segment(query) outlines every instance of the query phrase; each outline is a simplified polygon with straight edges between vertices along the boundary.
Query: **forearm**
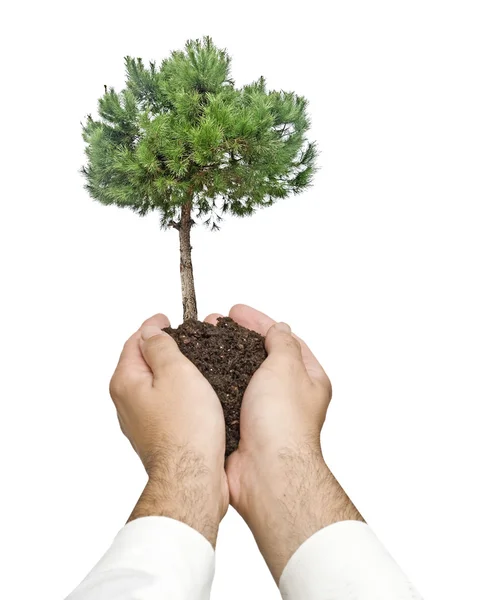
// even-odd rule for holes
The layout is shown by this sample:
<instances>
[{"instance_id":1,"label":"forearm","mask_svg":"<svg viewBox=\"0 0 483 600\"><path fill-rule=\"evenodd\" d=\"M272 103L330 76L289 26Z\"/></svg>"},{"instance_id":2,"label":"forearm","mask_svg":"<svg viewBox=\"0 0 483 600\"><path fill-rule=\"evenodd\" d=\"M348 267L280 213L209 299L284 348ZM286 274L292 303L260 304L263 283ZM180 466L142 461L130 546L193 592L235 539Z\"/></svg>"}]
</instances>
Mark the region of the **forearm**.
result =
<instances>
[{"instance_id":1,"label":"forearm","mask_svg":"<svg viewBox=\"0 0 483 600\"><path fill-rule=\"evenodd\" d=\"M283 488L264 490L264 500L256 511L252 511L256 518L247 519L260 549L277 583L284 568L293 554L308 538L318 531L334 523L350 520L363 521L362 517L328 468L319 450L308 448L287 449L280 453L270 468L275 471L280 470L280 475L273 472L270 481L284 481Z\"/></svg>"}]
</instances>

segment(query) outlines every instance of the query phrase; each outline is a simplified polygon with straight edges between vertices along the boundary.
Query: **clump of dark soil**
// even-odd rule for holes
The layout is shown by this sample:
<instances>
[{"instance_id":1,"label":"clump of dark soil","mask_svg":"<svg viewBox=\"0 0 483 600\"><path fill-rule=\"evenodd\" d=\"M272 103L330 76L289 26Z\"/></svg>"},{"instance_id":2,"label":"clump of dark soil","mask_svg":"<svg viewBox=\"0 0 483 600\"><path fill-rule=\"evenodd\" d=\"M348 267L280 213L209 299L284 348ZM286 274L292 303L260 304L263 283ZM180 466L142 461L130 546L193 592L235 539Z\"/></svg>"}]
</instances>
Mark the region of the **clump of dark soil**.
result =
<instances>
[{"instance_id":1,"label":"clump of dark soil","mask_svg":"<svg viewBox=\"0 0 483 600\"><path fill-rule=\"evenodd\" d=\"M176 329L169 327L165 329L176 341L182 353L192 361L213 387L223 407L226 431L226 457L237 449L240 436L240 411L243 395L252 376L267 356L263 336L239 325L229 317L219 318L216 326L194 320L188 320Z\"/></svg>"}]
</instances>

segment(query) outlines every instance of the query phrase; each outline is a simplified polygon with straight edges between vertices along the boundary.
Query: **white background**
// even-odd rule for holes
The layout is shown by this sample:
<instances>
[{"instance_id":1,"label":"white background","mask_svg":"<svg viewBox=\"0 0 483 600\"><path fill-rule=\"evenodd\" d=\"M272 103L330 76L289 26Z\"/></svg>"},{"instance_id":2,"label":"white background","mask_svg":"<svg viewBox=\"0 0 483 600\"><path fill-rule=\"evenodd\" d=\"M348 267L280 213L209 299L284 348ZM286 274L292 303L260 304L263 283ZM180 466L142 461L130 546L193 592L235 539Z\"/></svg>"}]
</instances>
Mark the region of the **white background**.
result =
<instances>
[{"instance_id":1,"label":"white background","mask_svg":"<svg viewBox=\"0 0 483 600\"><path fill-rule=\"evenodd\" d=\"M106 85L123 88L125 54L158 61L192 37L208 34L233 56L233 76L240 86L264 74L270 88L292 90L310 99L311 135L322 151L315 186L301 197L287 199L247 220L228 219L218 234L198 229L194 235L194 265L201 316L244 301L291 325L313 348L333 381L334 397L322 440L328 462L350 497L427 600L481 599L482 479L482 265L483 119L481 3L462 0L271 2L56 2L46 0L2 8L1 170L1 401L1 597L14 599L61 600L74 588L103 553L128 516L144 485L143 469L119 430L107 386L124 341L148 315L164 311L176 325L181 317L177 232L160 233L155 215L142 219L130 212L97 204L88 197L78 170L84 161L80 122L95 106ZM232 510L221 524L213 600L274 600L278 593L248 531Z\"/></svg>"}]
</instances>

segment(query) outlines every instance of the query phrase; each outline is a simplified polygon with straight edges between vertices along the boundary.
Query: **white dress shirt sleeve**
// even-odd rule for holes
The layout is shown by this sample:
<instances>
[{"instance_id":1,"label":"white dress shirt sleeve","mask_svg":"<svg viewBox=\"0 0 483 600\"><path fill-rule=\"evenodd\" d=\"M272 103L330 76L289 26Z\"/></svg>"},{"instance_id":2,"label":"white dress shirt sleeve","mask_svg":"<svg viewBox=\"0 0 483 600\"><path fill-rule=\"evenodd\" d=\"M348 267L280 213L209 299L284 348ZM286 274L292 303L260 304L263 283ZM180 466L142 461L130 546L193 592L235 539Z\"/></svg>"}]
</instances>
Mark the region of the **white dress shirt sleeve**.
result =
<instances>
[{"instance_id":1,"label":"white dress shirt sleeve","mask_svg":"<svg viewBox=\"0 0 483 600\"><path fill-rule=\"evenodd\" d=\"M286 600L422 600L420 595L408 580L367 524L357 521L345 521L330 525L313 535L302 544L290 559L283 572L279 584L282 597Z\"/></svg>"},{"instance_id":2,"label":"white dress shirt sleeve","mask_svg":"<svg viewBox=\"0 0 483 600\"><path fill-rule=\"evenodd\" d=\"M214 573L215 560L213 547L204 536L184 523L165 517L150 516L137 519L127 524L117 535L110 548L84 580L65 600L209 600Z\"/></svg>"}]
</instances>

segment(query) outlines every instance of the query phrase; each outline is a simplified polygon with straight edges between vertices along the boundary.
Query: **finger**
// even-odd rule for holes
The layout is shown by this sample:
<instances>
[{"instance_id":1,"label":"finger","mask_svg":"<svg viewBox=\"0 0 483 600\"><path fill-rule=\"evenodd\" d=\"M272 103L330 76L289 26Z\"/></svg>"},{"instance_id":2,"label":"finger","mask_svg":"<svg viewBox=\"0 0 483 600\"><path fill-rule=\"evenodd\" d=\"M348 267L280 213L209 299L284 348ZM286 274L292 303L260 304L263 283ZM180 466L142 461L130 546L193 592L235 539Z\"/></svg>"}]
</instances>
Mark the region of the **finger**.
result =
<instances>
[{"instance_id":1,"label":"finger","mask_svg":"<svg viewBox=\"0 0 483 600\"><path fill-rule=\"evenodd\" d=\"M209 323L216 326L218 323L218 318L222 318L224 316L218 313L211 313L211 314L207 316L204 320L204 322Z\"/></svg>"},{"instance_id":2,"label":"finger","mask_svg":"<svg viewBox=\"0 0 483 600\"><path fill-rule=\"evenodd\" d=\"M266 335L268 330L276 321L272 319L263 313L243 304L237 304L230 309L229 316L231 318L242 326L257 332L264 336Z\"/></svg>"},{"instance_id":3,"label":"finger","mask_svg":"<svg viewBox=\"0 0 483 600\"><path fill-rule=\"evenodd\" d=\"M169 334L165 332L157 325L146 325L141 328L140 349L145 361L153 373L155 378L160 377L165 369L173 364L173 361L184 359L175 340Z\"/></svg>"},{"instance_id":4,"label":"finger","mask_svg":"<svg viewBox=\"0 0 483 600\"><path fill-rule=\"evenodd\" d=\"M304 365L301 350L301 346L297 339L292 334L290 326L283 322L272 325L266 335L265 344L269 358L274 358L281 361L284 365L288 362L292 364L298 364L304 369Z\"/></svg>"},{"instance_id":5,"label":"finger","mask_svg":"<svg viewBox=\"0 0 483 600\"><path fill-rule=\"evenodd\" d=\"M150 368L145 361L141 351L139 342L141 338L141 328L144 326L154 325L163 328L169 326L169 319L163 314L156 314L143 322L139 330L132 335L126 342L121 353L118 366L128 366L131 370L141 372L150 372Z\"/></svg>"},{"instance_id":6,"label":"finger","mask_svg":"<svg viewBox=\"0 0 483 600\"><path fill-rule=\"evenodd\" d=\"M256 331L266 337L268 330L277 322L260 311L243 304L239 304L232 307L228 315L235 321L246 328ZM325 372L320 364L305 342L300 338L293 334L300 344L302 355L307 371L312 378L321 380L325 380L326 376Z\"/></svg>"},{"instance_id":7,"label":"finger","mask_svg":"<svg viewBox=\"0 0 483 600\"><path fill-rule=\"evenodd\" d=\"M161 329L171 326L169 320L167 316L161 313L158 313L147 319L141 324L140 330L146 326L153 325L157 326Z\"/></svg>"}]
</instances>

